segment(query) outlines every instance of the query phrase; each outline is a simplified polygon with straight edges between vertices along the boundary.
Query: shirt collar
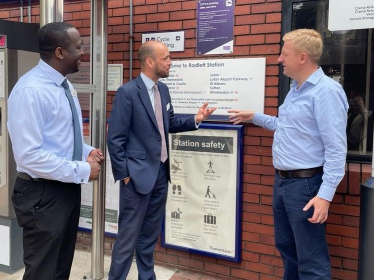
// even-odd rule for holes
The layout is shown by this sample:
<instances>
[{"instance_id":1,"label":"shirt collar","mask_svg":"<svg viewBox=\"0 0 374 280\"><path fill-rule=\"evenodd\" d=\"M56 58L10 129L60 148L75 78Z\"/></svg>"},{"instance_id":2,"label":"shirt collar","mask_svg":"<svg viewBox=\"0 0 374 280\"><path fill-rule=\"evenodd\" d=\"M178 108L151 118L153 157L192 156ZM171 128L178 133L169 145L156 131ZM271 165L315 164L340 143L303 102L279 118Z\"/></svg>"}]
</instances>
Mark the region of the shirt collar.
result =
<instances>
[{"instance_id":1,"label":"shirt collar","mask_svg":"<svg viewBox=\"0 0 374 280\"><path fill-rule=\"evenodd\" d=\"M143 73L141 71L140 75L148 91L152 90L153 86L154 86L155 82L149 78Z\"/></svg>"},{"instance_id":2,"label":"shirt collar","mask_svg":"<svg viewBox=\"0 0 374 280\"><path fill-rule=\"evenodd\" d=\"M317 67L319 68L312 74L308 77L308 78L303 84L300 88L302 88L306 82L310 83L314 85L316 85L319 81L324 75L324 73L321 67ZM298 82L294 80L291 85L292 88L297 88L298 84Z\"/></svg>"},{"instance_id":3,"label":"shirt collar","mask_svg":"<svg viewBox=\"0 0 374 280\"><path fill-rule=\"evenodd\" d=\"M57 86L61 86L62 82L66 79L62 74L45 62L41 59L40 59L38 63L38 66L42 72L44 72Z\"/></svg>"}]
</instances>

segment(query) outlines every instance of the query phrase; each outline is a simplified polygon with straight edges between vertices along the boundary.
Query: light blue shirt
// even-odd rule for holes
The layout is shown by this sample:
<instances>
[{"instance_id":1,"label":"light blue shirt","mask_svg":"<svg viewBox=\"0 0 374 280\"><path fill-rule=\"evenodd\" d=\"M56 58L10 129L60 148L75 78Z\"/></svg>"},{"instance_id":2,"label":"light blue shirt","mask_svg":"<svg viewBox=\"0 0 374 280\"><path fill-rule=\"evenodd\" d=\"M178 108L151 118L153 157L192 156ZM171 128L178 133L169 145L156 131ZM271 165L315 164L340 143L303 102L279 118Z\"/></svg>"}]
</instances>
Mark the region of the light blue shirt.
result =
<instances>
[{"instance_id":1,"label":"light blue shirt","mask_svg":"<svg viewBox=\"0 0 374 280\"><path fill-rule=\"evenodd\" d=\"M154 88L155 82L149 78L144 74L141 71L140 75L147 89L150 99L154 111L155 111L154 102ZM201 123L196 123L196 115L194 116L195 124L196 128L199 128L200 124Z\"/></svg>"},{"instance_id":2,"label":"light blue shirt","mask_svg":"<svg viewBox=\"0 0 374 280\"><path fill-rule=\"evenodd\" d=\"M348 104L346 95L341 85L325 75L320 67L298 89L296 80L292 83L291 88L284 102L279 108L279 116L275 117L258 113L254 115L253 123L264 128L275 131L272 151L273 155L273 164L276 169L283 170L289 170L304 169L323 166L324 173L322 178L323 182L318 193L319 197L331 201L338 185L344 176L347 150L346 131Z\"/></svg>"},{"instance_id":3,"label":"light blue shirt","mask_svg":"<svg viewBox=\"0 0 374 280\"><path fill-rule=\"evenodd\" d=\"M141 78L143 81L147 89L150 99L153 109L155 112L154 101L154 88L155 82L149 78L144 74L141 72L140 74Z\"/></svg>"},{"instance_id":4,"label":"light blue shirt","mask_svg":"<svg viewBox=\"0 0 374 280\"><path fill-rule=\"evenodd\" d=\"M35 178L42 178L64 182L77 183L87 183L90 175L90 165L85 160L94 148L83 143L83 156L82 161L72 161L74 145L73 119L71 109L63 87L61 85L65 77L46 63L40 59L39 64L21 77L11 92L8 102L8 128L18 172L24 172ZM82 115L76 92L70 83L68 83L73 96L82 129Z\"/></svg>"}]
</instances>

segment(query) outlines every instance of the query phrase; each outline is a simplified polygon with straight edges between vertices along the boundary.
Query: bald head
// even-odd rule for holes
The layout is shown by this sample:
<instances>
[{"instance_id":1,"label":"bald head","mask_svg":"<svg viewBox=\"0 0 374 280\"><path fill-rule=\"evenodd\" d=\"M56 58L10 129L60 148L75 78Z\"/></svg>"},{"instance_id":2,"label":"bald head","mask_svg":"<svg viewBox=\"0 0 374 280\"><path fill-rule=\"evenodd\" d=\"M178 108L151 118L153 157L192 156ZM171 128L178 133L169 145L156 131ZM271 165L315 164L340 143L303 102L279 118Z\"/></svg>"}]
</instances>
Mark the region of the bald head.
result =
<instances>
[{"instance_id":1,"label":"bald head","mask_svg":"<svg viewBox=\"0 0 374 280\"><path fill-rule=\"evenodd\" d=\"M153 59L155 59L156 55L155 53L157 49L163 49L167 48L163 43L156 41L147 41L140 46L139 51L138 58L142 66L145 62L147 57L149 57Z\"/></svg>"},{"instance_id":2,"label":"bald head","mask_svg":"<svg viewBox=\"0 0 374 280\"><path fill-rule=\"evenodd\" d=\"M165 78L169 76L169 70L171 65L170 54L168 49L165 44L157 41L148 41L143 43L139 49L138 58L140 62L142 72L150 78L155 81L161 78Z\"/></svg>"}]
</instances>

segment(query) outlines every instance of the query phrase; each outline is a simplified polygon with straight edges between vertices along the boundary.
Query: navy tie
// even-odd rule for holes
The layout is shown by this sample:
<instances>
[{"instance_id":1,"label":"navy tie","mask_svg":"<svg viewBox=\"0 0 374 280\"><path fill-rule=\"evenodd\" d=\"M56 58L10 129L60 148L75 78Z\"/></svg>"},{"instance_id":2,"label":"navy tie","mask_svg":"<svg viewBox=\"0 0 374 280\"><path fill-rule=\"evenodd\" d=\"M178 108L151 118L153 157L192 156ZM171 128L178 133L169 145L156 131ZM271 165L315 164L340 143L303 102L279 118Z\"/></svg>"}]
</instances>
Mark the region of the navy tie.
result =
<instances>
[{"instance_id":1,"label":"navy tie","mask_svg":"<svg viewBox=\"0 0 374 280\"><path fill-rule=\"evenodd\" d=\"M68 84L66 79L65 79L62 84L63 87L65 91L65 94L69 102L71 108L73 120L74 138L74 145L73 160L76 161L82 161L83 147L82 148L83 143L82 138L81 129L77 112L73 98Z\"/></svg>"}]
</instances>

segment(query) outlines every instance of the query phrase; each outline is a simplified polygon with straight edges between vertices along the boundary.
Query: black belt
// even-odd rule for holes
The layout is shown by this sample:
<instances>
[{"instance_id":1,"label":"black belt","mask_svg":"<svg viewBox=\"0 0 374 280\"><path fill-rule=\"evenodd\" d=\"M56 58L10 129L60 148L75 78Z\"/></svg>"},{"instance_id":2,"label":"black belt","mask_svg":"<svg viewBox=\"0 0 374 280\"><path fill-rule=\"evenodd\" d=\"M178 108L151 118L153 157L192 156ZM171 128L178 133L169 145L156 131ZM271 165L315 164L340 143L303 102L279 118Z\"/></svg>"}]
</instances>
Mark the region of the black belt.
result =
<instances>
[{"instance_id":1,"label":"black belt","mask_svg":"<svg viewBox=\"0 0 374 280\"><path fill-rule=\"evenodd\" d=\"M323 173L323 167L317 167L315 168L304 169L292 170L285 171L281 170L277 170L278 175L282 178L284 179L295 178L309 178L314 176L314 175Z\"/></svg>"},{"instance_id":2,"label":"black belt","mask_svg":"<svg viewBox=\"0 0 374 280\"><path fill-rule=\"evenodd\" d=\"M29 175L27 173L19 172L18 175L18 177L24 180L33 181L49 181L49 180L41 178L33 178Z\"/></svg>"}]
</instances>

